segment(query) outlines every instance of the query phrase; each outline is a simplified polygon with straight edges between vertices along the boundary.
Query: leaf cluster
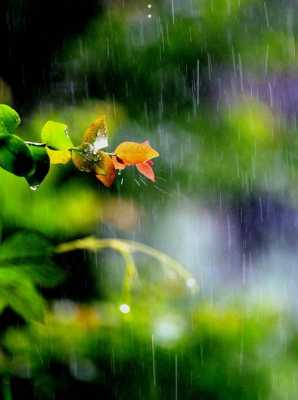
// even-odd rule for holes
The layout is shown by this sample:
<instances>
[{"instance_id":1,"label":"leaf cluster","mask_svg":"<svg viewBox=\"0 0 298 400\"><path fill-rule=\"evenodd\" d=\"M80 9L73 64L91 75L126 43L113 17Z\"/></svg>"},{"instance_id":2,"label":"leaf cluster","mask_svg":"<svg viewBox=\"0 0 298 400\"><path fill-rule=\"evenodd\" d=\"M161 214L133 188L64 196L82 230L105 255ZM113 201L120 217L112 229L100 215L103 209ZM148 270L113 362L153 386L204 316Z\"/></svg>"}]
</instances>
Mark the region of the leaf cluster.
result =
<instances>
[{"instance_id":1,"label":"leaf cluster","mask_svg":"<svg viewBox=\"0 0 298 400\"><path fill-rule=\"evenodd\" d=\"M151 181L155 181L155 176L152 167L152 158L158 157L159 153L151 147L147 141L143 143L127 142L121 143L112 154L101 150L108 146L108 132L105 117L99 117L85 130L80 146L74 146L68 132L68 126L60 122L48 121L41 130L41 143L25 141L14 133L21 121L17 112L5 104L0 104L0 166L9 172L26 179L31 188L35 190L47 176L51 164L65 164L72 160L74 164L80 171L93 173L105 186L110 187L116 178L116 170L121 170L130 165L135 165L139 171Z\"/></svg>"}]
</instances>

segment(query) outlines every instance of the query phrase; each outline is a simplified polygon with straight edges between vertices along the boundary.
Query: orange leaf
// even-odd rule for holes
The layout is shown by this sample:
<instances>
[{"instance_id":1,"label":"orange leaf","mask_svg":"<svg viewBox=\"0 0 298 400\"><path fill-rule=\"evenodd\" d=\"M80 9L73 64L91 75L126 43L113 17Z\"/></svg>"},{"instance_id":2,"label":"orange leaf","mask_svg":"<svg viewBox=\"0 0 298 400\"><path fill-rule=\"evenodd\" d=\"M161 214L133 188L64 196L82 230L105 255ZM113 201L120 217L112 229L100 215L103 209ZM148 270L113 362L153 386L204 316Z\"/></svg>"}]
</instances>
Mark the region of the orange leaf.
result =
<instances>
[{"instance_id":1,"label":"orange leaf","mask_svg":"<svg viewBox=\"0 0 298 400\"><path fill-rule=\"evenodd\" d=\"M87 143L94 144L97 140L99 143L99 147L101 144L101 148L106 147L107 147L107 139L108 133L107 129L106 120L104 116L101 116L96 119L85 131L83 135L82 142L83 143Z\"/></svg>"},{"instance_id":2,"label":"orange leaf","mask_svg":"<svg viewBox=\"0 0 298 400\"><path fill-rule=\"evenodd\" d=\"M115 169L121 170L125 169L126 166L125 163L121 162L123 161L117 158L119 157L115 156L112 156L112 159Z\"/></svg>"},{"instance_id":3,"label":"orange leaf","mask_svg":"<svg viewBox=\"0 0 298 400\"><path fill-rule=\"evenodd\" d=\"M155 175L152 166L153 162L150 160L147 162L141 163L136 165L136 167L140 173L153 182L155 182Z\"/></svg>"},{"instance_id":4,"label":"orange leaf","mask_svg":"<svg viewBox=\"0 0 298 400\"><path fill-rule=\"evenodd\" d=\"M159 153L150 146L149 143L123 142L116 148L115 152L116 156L122 160L126 164L138 164L143 163L151 159L159 156Z\"/></svg>"},{"instance_id":5,"label":"orange leaf","mask_svg":"<svg viewBox=\"0 0 298 400\"><path fill-rule=\"evenodd\" d=\"M77 169L78 169L81 171L87 172L91 172L94 169L92 161L86 157L84 153L73 151L72 154L72 160Z\"/></svg>"},{"instance_id":6,"label":"orange leaf","mask_svg":"<svg viewBox=\"0 0 298 400\"><path fill-rule=\"evenodd\" d=\"M99 163L99 165L95 167L96 178L102 182L106 187L110 187L113 183L116 177L116 174L114 164L111 158L107 153L103 152L101 152L101 157Z\"/></svg>"}]
</instances>

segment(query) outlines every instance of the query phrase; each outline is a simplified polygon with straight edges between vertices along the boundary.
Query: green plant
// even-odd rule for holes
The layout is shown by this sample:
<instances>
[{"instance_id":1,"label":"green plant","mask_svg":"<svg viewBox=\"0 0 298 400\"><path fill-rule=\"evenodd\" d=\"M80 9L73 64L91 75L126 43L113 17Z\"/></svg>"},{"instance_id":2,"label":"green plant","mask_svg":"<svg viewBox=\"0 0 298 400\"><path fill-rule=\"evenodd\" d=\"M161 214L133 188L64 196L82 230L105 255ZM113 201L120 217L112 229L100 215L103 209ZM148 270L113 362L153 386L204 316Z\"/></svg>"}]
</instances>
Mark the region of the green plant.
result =
<instances>
[{"instance_id":1,"label":"green plant","mask_svg":"<svg viewBox=\"0 0 298 400\"><path fill-rule=\"evenodd\" d=\"M135 305L137 300L132 298L132 291L139 282L138 270L134 258L134 253L140 253L155 260L160 264L165 275L170 274L172 279L182 282L186 292L196 290L197 284L194 278L177 262L166 255L150 247L137 242L114 239L99 239L90 237L54 246L46 239L34 233L22 232L14 235L4 241L0 247L0 314L7 306L12 309L26 321L28 326L35 325L38 330L48 329L51 325L54 329L56 323L49 320L50 308L38 290L37 287L52 287L60 283L64 277L64 273L54 265L53 259L55 255L79 250L100 251L104 249L111 249L121 254L125 262L125 272L123 278L123 290L120 296L120 306L116 305L118 312L125 314L129 313L131 301ZM10 378L15 368L15 363L6 356L2 358L1 347L3 345L0 341L0 373L2 377L2 392L5 400L11 399ZM96 312L91 307L80 306L75 317L80 331L82 325L97 326ZM17 333L20 329L14 329L13 332ZM4 334L4 348L6 339ZM82 334L78 331L79 337Z\"/></svg>"},{"instance_id":2,"label":"green plant","mask_svg":"<svg viewBox=\"0 0 298 400\"><path fill-rule=\"evenodd\" d=\"M36 287L53 287L63 280L64 274L61 270L56 267L53 261L53 246L44 238L37 234L25 232L21 232L14 235L3 242L0 247L0 312L4 310L7 306L11 307L16 313L20 315L26 320L35 320L42 321L45 309L45 301L39 293Z\"/></svg>"},{"instance_id":3,"label":"green plant","mask_svg":"<svg viewBox=\"0 0 298 400\"><path fill-rule=\"evenodd\" d=\"M155 181L155 177L152 167L151 159L159 156L158 152L151 147L148 142L141 143L125 142L119 145L113 153L108 153L101 150L108 146L108 133L105 118L101 116L87 128L83 136L82 143L78 146L74 146L68 132L68 126L59 122L49 121L44 125L41 134L42 143L21 140L22 139L14 133L21 121L17 112L7 105L0 104L0 164L2 168L18 176L24 177L32 189L36 190L49 172L50 164L64 164L72 159L75 166L81 171L94 173L105 186L110 187L116 178L116 171L121 170L130 165L136 165L137 169L150 180Z\"/></svg>"}]
</instances>

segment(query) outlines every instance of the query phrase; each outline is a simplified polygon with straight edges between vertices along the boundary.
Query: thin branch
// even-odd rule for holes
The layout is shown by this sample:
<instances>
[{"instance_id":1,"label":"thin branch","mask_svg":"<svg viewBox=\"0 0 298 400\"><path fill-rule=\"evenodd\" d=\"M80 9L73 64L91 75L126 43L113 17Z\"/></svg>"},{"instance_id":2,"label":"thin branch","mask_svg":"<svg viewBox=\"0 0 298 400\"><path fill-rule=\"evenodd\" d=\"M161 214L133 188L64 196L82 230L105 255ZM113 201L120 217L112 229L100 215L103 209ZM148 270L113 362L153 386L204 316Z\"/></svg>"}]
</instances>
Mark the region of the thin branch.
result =
<instances>
[{"instance_id":1,"label":"thin branch","mask_svg":"<svg viewBox=\"0 0 298 400\"><path fill-rule=\"evenodd\" d=\"M176 272L178 276L179 276L185 280L193 279L193 275L189 272L178 262L162 252L144 244L132 241L115 239L99 239L92 237L88 237L86 238L77 240L59 245L56 249L56 253L62 253L79 249L88 249L92 251L100 250L106 248L110 248L115 250L121 253L125 257L127 257L127 254L140 253L144 254L155 259L160 262L163 266L167 266Z\"/></svg>"}]
</instances>

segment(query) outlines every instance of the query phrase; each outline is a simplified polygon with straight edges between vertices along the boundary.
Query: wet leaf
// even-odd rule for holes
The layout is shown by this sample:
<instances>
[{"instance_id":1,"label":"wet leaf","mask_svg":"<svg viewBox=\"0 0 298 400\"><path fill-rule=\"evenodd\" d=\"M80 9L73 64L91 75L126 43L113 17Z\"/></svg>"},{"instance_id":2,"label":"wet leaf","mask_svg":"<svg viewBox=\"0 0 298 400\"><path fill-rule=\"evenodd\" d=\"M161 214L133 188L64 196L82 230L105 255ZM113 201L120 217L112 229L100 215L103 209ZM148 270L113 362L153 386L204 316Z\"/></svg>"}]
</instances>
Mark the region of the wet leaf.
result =
<instances>
[{"instance_id":1,"label":"wet leaf","mask_svg":"<svg viewBox=\"0 0 298 400\"><path fill-rule=\"evenodd\" d=\"M64 274L57 268L53 264L51 257L53 253L53 247L51 243L42 236L35 233L27 232L21 232L13 235L3 242L0 247L0 270L5 269L5 268L10 271L14 270L30 279L33 282L45 287L51 287L60 282L63 278Z\"/></svg>"},{"instance_id":2,"label":"wet leaf","mask_svg":"<svg viewBox=\"0 0 298 400\"><path fill-rule=\"evenodd\" d=\"M14 133L14 132L19 125L21 121L21 120L17 112L13 109L7 105L3 104L0 104L0 133L3 134L3 133L10 134Z\"/></svg>"},{"instance_id":3,"label":"wet leaf","mask_svg":"<svg viewBox=\"0 0 298 400\"><path fill-rule=\"evenodd\" d=\"M116 156L112 156L112 159L115 169L120 170L126 169L125 168L126 166L124 162Z\"/></svg>"},{"instance_id":4,"label":"wet leaf","mask_svg":"<svg viewBox=\"0 0 298 400\"><path fill-rule=\"evenodd\" d=\"M48 173L49 172L50 164L50 159L48 155L47 151L45 147L30 145L29 146L35 165L35 167L34 172L27 176L26 179L29 185L34 187L40 185L40 184L44 179Z\"/></svg>"},{"instance_id":5,"label":"wet leaf","mask_svg":"<svg viewBox=\"0 0 298 400\"><path fill-rule=\"evenodd\" d=\"M142 163L136 165L136 167L140 173L153 182L155 182L155 175L154 171L152 167L153 162L150 159L149 161Z\"/></svg>"},{"instance_id":6,"label":"wet leaf","mask_svg":"<svg viewBox=\"0 0 298 400\"><path fill-rule=\"evenodd\" d=\"M22 264L20 265L6 266L0 267L0 274L3 273L9 274L12 272L20 275L25 277L33 283L42 287L49 288L54 287L63 281L65 275L63 271L52 264L40 265L42 264Z\"/></svg>"},{"instance_id":7,"label":"wet leaf","mask_svg":"<svg viewBox=\"0 0 298 400\"><path fill-rule=\"evenodd\" d=\"M31 281L22 274L17 271L6 268L0 269L0 300L4 299L12 309L26 320L34 320L41 321L43 318L45 306L44 301L35 288Z\"/></svg>"},{"instance_id":8,"label":"wet leaf","mask_svg":"<svg viewBox=\"0 0 298 400\"><path fill-rule=\"evenodd\" d=\"M21 176L27 176L31 174L34 169L34 162L33 157L29 148L18 136L8 134L0 135L0 166L6 170L16 175Z\"/></svg>"},{"instance_id":9,"label":"wet leaf","mask_svg":"<svg viewBox=\"0 0 298 400\"><path fill-rule=\"evenodd\" d=\"M96 161L95 156L92 152L89 152L87 148L82 145L80 149L77 150L72 152L72 160L77 169L84 172L90 172L94 170L94 166ZM88 146L90 145L85 145Z\"/></svg>"},{"instance_id":10,"label":"wet leaf","mask_svg":"<svg viewBox=\"0 0 298 400\"><path fill-rule=\"evenodd\" d=\"M60 123L52 121L48 121L44 126L42 130L41 135L42 140L46 145L52 149L57 150L66 150L73 147L72 142L68 134L68 130L67 125Z\"/></svg>"},{"instance_id":11,"label":"wet leaf","mask_svg":"<svg viewBox=\"0 0 298 400\"><path fill-rule=\"evenodd\" d=\"M102 117L97 118L87 129L84 133L82 141L82 143L88 143L93 145L95 150L97 151L102 149L108 146L108 132L106 122L106 120L104 116L100 116Z\"/></svg>"},{"instance_id":12,"label":"wet leaf","mask_svg":"<svg viewBox=\"0 0 298 400\"><path fill-rule=\"evenodd\" d=\"M128 141L122 143L116 148L115 152L116 156L122 160L126 164L137 164L145 162L151 159L159 156L159 153L150 146L148 142L143 143L129 142Z\"/></svg>"},{"instance_id":13,"label":"wet leaf","mask_svg":"<svg viewBox=\"0 0 298 400\"><path fill-rule=\"evenodd\" d=\"M68 150L52 150L48 148L47 147L47 151L50 159L50 163L53 164L64 164L68 163L71 159L71 152Z\"/></svg>"},{"instance_id":14,"label":"wet leaf","mask_svg":"<svg viewBox=\"0 0 298 400\"><path fill-rule=\"evenodd\" d=\"M11 236L1 243L0 250L0 265L9 263L10 265L16 262L22 262L22 261L35 258L40 258L44 259L51 254L52 254L53 250L51 243L42 236L31 232L21 232L15 234Z\"/></svg>"},{"instance_id":15,"label":"wet leaf","mask_svg":"<svg viewBox=\"0 0 298 400\"><path fill-rule=\"evenodd\" d=\"M102 182L106 187L110 187L113 183L116 177L116 173L115 169L114 164L111 158L107 153L103 152L101 152L101 157L99 163L97 164L95 168L96 178Z\"/></svg>"}]
</instances>

